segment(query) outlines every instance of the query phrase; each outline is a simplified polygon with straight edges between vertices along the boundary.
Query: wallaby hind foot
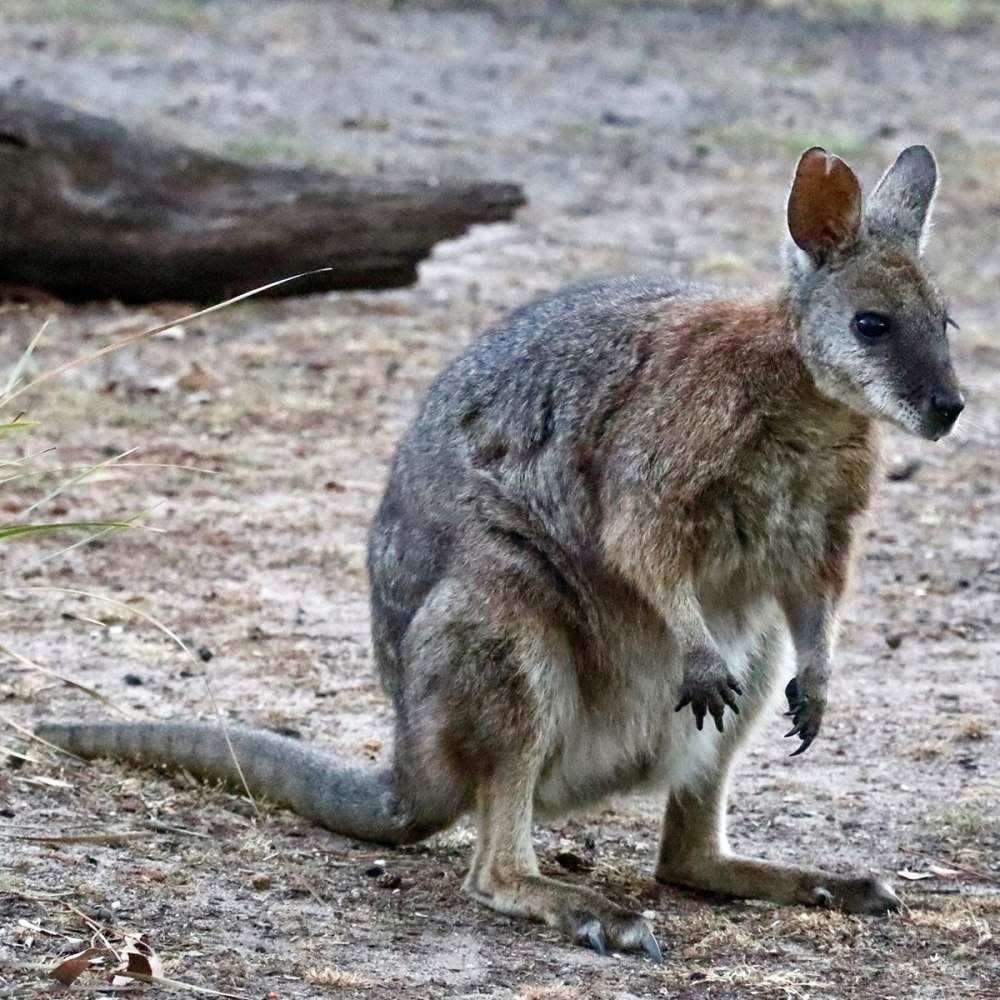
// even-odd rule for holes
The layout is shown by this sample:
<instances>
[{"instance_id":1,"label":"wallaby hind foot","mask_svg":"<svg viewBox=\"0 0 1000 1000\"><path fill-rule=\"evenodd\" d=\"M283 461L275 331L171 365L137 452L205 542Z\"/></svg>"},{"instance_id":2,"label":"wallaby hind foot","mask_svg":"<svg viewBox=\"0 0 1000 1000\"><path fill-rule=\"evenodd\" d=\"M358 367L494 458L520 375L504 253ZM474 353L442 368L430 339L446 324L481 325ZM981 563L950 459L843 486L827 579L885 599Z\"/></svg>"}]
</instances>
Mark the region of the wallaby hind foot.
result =
<instances>
[{"instance_id":1,"label":"wallaby hind foot","mask_svg":"<svg viewBox=\"0 0 1000 1000\"><path fill-rule=\"evenodd\" d=\"M535 770L526 759L524 766L513 771L505 770L511 777L494 776L481 786L477 813L478 835L474 857L463 887L468 895L497 911L540 921L557 928L573 940L589 947L603 955L608 949L645 952L654 962L662 962L662 953L649 922L640 914L628 911L588 888L571 886L540 875L531 836L533 782L524 778Z\"/></svg>"},{"instance_id":2,"label":"wallaby hind foot","mask_svg":"<svg viewBox=\"0 0 1000 1000\"><path fill-rule=\"evenodd\" d=\"M730 898L760 899L786 905L795 904L837 909L850 913L866 915L881 915L900 909L900 899L888 884L873 876L843 876L821 870L732 855L709 855L687 858L685 862L658 866L655 876L658 882Z\"/></svg>"},{"instance_id":3,"label":"wallaby hind foot","mask_svg":"<svg viewBox=\"0 0 1000 1000\"><path fill-rule=\"evenodd\" d=\"M649 922L640 914L618 906L596 892L582 887L569 886L557 880L526 871L499 873L494 871L473 883L467 878L464 888L467 894L498 912L540 921L558 929L575 942L586 946L603 955L609 950L645 952L655 963L663 962L663 954Z\"/></svg>"},{"instance_id":4,"label":"wallaby hind foot","mask_svg":"<svg viewBox=\"0 0 1000 1000\"><path fill-rule=\"evenodd\" d=\"M728 897L766 900L781 904L796 904L838 909L854 914L881 915L898 909L901 901L888 884L872 876L845 876L817 869L730 854L721 835L724 801L720 785L704 787L697 794L691 791L672 793L669 797L655 877L659 882Z\"/></svg>"}]
</instances>

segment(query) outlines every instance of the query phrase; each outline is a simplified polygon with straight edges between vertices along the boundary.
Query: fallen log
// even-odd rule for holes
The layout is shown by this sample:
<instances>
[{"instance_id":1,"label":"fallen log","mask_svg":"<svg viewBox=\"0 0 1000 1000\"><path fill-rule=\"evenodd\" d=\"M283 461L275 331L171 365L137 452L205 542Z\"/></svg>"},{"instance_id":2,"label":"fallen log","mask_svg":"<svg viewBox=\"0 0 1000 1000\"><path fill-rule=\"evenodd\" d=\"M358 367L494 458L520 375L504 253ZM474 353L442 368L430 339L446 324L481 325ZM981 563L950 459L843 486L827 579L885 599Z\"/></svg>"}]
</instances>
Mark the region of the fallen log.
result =
<instances>
[{"instance_id":1,"label":"fallen log","mask_svg":"<svg viewBox=\"0 0 1000 1000\"><path fill-rule=\"evenodd\" d=\"M315 169L246 165L158 140L150 134L15 89L0 94L0 284L40 289L69 301L115 298L131 304L166 299L214 302L285 276L323 267L332 269L279 287L273 295L406 285L416 280L416 266L438 241L462 235L472 224L508 220L525 199L519 186L509 183L401 180L379 177L354 177Z\"/></svg>"}]
</instances>

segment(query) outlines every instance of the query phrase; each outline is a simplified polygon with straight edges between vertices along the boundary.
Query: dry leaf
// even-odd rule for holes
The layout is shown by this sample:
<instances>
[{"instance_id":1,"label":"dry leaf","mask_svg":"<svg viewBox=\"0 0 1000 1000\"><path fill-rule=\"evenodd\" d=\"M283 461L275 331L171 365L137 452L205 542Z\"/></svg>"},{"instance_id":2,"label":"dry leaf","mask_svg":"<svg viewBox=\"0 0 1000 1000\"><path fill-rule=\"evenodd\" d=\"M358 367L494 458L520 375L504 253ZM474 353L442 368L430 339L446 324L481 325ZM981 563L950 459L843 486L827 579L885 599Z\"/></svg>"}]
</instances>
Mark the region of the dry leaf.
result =
<instances>
[{"instance_id":1,"label":"dry leaf","mask_svg":"<svg viewBox=\"0 0 1000 1000\"><path fill-rule=\"evenodd\" d=\"M57 932L49 930L37 924L23 918L17 920L17 926L34 934L42 934L54 937L63 938L63 935ZM74 940L68 939L68 943L83 943L78 939Z\"/></svg>"},{"instance_id":2,"label":"dry leaf","mask_svg":"<svg viewBox=\"0 0 1000 1000\"><path fill-rule=\"evenodd\" d=\"M62 960L49 974L63 985L69 987L88 968L93 958L104 953L104 949L88 948L83 951L69 956Z\"/></svg>"},{"instance_id":3,"label":"dry leaf","mask_svg":"<svg viewBox=\"0 0 1000 1000\"><path fill-rule=\"evenodd\" d=\"M133 981L132 975L161 979L165 976L162 963L150 945L146 934L127 935L118 954L121 963L111 976L111 986L124 986Z\"/></svg>"},{"instance_id":4,"label":"dry leaf","mask_svg":"<svg viewBox=\"0 0 1000 1000\"><path fill-rule=\"evenodd\" d=\"M960 877L961 872L953 869L933 864L929 866L930 873L941 878L955 878Z\"/></svg>"},{"instance_id":5,"label":"dry leaf","mask_svg":"<svg viewBox=\"0 0 1000 1000\"><path fill-rule=\"evenodd\" d=\"M74 786L69 782L45 776L37 776L33 777L15 777L14 780L25 784L42 786L60 789L70 789Z\"/></svg>"},{"instance_id":6,"label":"dry leaf","mask_svg":"<svg viewBox=\"0 0 1000 1000\"><path fill-rule=\"evenodd\" d=\"M186 392L203 392L218 389L222 384L221 380L206 370L196 361L192 361L188 372L179 378L176 386Z\"/></svg>"},{"instance_id":7,"label":"dry leaf","mask_svg":"<svg viewBox=\"0 0 1000 1000\"><path fill-rule=\"evenodd\" d=\"M163 330L159 333L155 335L155 339L178 341L184 340L186 336L185 328L180 323Z\"/></svg>"},{"instance_id":8,"label":"dry leaf","mask_svg":"<svg viewBox=\"0 0 1000 1000\"><path fill-rule=\"evenodd\" d=\"M905 869L903 869L896 872L897 876L910 881L916 881L935 877L931 871L924 872Z\"/></svg>"}]
</instances>

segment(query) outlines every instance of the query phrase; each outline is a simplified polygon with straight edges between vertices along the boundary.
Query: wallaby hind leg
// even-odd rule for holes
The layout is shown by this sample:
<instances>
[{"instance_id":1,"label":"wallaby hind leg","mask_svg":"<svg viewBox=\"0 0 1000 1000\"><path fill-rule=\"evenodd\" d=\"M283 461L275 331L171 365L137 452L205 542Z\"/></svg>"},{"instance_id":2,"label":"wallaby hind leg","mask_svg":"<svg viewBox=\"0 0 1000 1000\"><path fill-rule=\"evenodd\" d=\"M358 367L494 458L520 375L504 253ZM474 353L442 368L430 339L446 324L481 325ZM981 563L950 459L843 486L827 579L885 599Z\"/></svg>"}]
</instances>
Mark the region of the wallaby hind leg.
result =
<instances>
[{"instance_id":1,"label":"wallaby hind leg","mask_svg":"<svg viewBox=\"0 0 1000 1000\"><path fill-rule=\"evenodd\" d=\"M592 892L540 876L532 842L532 820L536 781L560 727L559 713L573 700L570 692L556 693L562 683L571 684L573 671L568 644L558 625L557 608L545 602L545 594L531 591L531 578L507 576L494 569L487 584L475 578L441 584L412 623L404 649L408 661L404 702L407 754L415 754L425 773L439 773L467 790L478 815L478 842L464 890L476 899L501 912L543 921L601 952L607 949L642 949L657 959L660 953L647 921ZM535 596L534 605L521 603L525 593ZM506 604L497 600L497 592L510 597Z\"/></svg>"},{"instance_id":2,"label":"wallaby hind leg","mask_svg":"<svg viewBox=\"0 0 1000 1000\"><path fill-rule=\"evenodd\" d=\"M478 841L472 864L464 885L465 891L474 898L503 913L536 919L559 929L576 941L604 954L608 948L620 950L643 950L658 963L663 958L649 923L639 914L628 911L589 889L567 885L540 875L531 837L534 778L536 769L526 760L512 764L481 784L478 797Z\"/></svg>"},{"instance_id":3,"label":"wallaby hind leg","mask_svg":"<svg viewBox=\"0 0 1000 1000\"><path fill-rule=\"evenodd\" d=\"M764 651L752 672L744 711L735 727L727 731L713 770L692 785L672 790L668 799L656 872L657 881L734 897L768 900L780 903L834 907L853 913L884 913L899 907L899 899L887 884L871 876L847 877L817 869L734 855L729 851L725 830L725 818L729 771L736 751L753 719L767 703L775 675L780 674L780 665L771 658L779 655L777 644L764 643Z\"/></svg>"}]
</instances>

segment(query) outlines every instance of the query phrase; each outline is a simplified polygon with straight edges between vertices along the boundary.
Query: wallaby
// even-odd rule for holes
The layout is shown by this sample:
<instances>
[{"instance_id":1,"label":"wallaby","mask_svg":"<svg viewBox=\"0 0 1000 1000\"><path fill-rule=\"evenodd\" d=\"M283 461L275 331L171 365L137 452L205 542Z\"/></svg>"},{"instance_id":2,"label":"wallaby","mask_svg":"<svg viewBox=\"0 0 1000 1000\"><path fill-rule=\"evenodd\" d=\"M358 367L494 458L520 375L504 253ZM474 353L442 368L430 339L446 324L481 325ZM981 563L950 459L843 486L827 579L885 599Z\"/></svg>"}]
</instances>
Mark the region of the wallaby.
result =
<instances>
[{"instance_id":1,"label":"wallaby","mask_svg":"<svg viewBox=\"0 0 1000 1000\"><path fill-rule=\"evenodd\" d=\"M879 914L899 906L893 890L879 880L733 855L725 837L727 779L736 752L783 684L800 753L815 739L823 717L836 632L858 522L870 499L877 453L876 418L933 441L948 433L964 406L949 355L946 307L919 260L938 174L928 148L905 148L863 207L859 181L844 161L816 147L802 154L790 193L788 275L782 287L767 296L728 296L655 279L629 277L577 287L521 309L477 340L437 378L396 453L368 546L375 663L397 713L393 762L366 768L272 734L238 728L228 733L250 788L343 835L386 844L417 842L474 810L479 834L464 890L495 910L542 920L602 954L609 948L661 953L647 920L586 889L540 875L532 843L533 816L563 812L640 785L661 786L668 794L656 880L714 893ZM47 723L38 733L77 754L174 763L201 774L237 778L221 728L210 723Z\"/></svg>"}]
</instances>

